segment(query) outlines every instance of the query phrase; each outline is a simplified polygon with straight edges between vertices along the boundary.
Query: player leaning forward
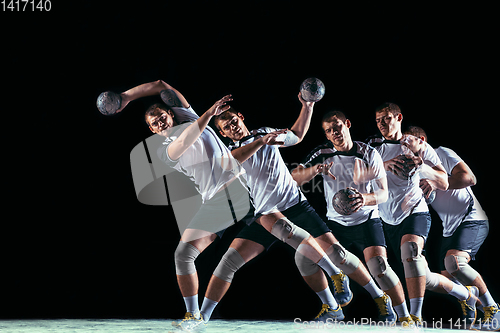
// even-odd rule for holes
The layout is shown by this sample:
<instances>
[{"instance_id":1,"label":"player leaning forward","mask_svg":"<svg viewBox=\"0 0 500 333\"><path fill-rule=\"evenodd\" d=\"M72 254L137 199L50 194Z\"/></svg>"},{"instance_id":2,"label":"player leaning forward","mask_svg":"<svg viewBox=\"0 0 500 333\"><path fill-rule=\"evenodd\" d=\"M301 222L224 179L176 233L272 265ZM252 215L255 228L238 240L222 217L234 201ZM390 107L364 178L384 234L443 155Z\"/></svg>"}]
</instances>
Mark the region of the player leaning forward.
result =
<instances>
[{"instance_id":1,"label":"player leaning forward","mask_svg":"<svg viewBox=\"0 0 500 333\"><path fill-rule=\"evenodd\" d=\"M437 191L432 206L442 220L443 230L443 238L441 247L440 260L441 274L446 276L454 282L463 284L470 289L476 287L484 313L484 319L471 328L488 331L500 330L500 311L499 306L492 297L481 275L474 268L469 265L469 260L474 260L477 253L487 236L489 229L489 223L488 218L470 187L476 185L476 177L468 166L453 150L443 147L439 147L435 150L449 176L449 187L447 191ZM404 133L419 138L423 142L427 142L427 136L423 128L412 126ZM465 313L467 307L461 306ZM418 148L423 150L424 146Z\"/></svg>"},{"instance_id":2,"label":"player leaning forward","mask_svg":"<svg viewBox=\"0 0 500 333\"><path fill-rule=\"evenodd\" d=\"M423 190L427 193L426 188L432 184L433 188L443 191L448 190L448 177L434 149L429 145L417 154L410 149L411 143L408 138L404 138L401 129L403 116L398 106L393 103L385 103L376 109L376 122L383 138L372 138L369 142L381 155L387 175L389 194L388 201L379 205L380 215L383 222L384 231L393 251L402 260L410 304L411 319L418 324L422 322L422 307L426 287L431 290L446 283L452 285L450 281L443 276L429 271L426 260L422 253L431 225L431 220ZM448 292L458 298L466 299L471 296L469 291L463 286L455 289L451 288ZM425 171L426 180L420 174Z\"/></svg>"},{"instance_id":3,"label":"player leaning forward","mask_svg":"<svg viewBox=\"0 0 500 333\"><path fill-rule=\"evenodd\" d=\"M387 261L386 245L381 221L378 217L378 211L377 204L387 201L387 181L381 157L375 149L362 142L352 141L350 134L351 123L341 111L332 111L323 116L322 126L329 142L314 149L302 164L293 171L293 176L299 185L309 182L318 174L323 174L324 193L327 203L327 224L339 241L346 246L350 244L357 244L362 248L369 271L384 291L375 301L383 299L388 305L388 311L392 312L391 303L387 294L391 297L395 309L398 314L400 321L409 316L404 299L404 294L401 283ZM350 187L355 193L345 208L349 215L340 214L334 207L333 198L338 191Z\"/></svg>"},{"instance_id":4,"label":"player leaning forward","mask_svg":"<svg viewBox=\"0 0 500 333\"><path fill-rule=\"evenodd\" d=\"M182 94L164 81L159 80L137 86L122 93L122 104L118 112L122 111L129 102L142 97L160 94L164 103L153 104L146 112L145 119L151 131L166 138L163 144L157 150L158 156L164 163L189 177L193 182L201 197L203 203L183 232L175 253L175 266L178 284L186 306L186 319L199 316L198 291L198 276L194 261L225 229L236 222L234 216L245 216L250 207L248 190L237 181L245 173L240 163L235 160L228 149L218 137L214 130L208 126L210 119L230 107L224 104L232 100L230 95L225 96L199 117ZM233 210L228 212L229 191Z\"/></svg>"}]
</instances>

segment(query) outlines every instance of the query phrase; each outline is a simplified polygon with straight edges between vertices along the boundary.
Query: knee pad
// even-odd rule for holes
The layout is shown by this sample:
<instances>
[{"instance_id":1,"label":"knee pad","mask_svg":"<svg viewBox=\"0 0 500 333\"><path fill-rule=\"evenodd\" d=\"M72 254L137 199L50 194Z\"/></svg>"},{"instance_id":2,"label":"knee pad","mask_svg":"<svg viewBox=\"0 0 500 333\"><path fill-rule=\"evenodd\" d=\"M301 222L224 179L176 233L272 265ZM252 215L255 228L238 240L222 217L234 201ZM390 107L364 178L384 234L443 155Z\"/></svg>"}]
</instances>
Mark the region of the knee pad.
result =
<instances>
[{"instance_id":1,"label":"knee pad","mask_svg":"<svg viewBox=\"0 0 500 333\"><path fill-rule=\"evenodd\" d=\"M201 252L194 246L186 242L180 241L180 242L176 250L174 255L176 271L176 275L188 275L192 274L196 272L196 268L194 262L197 257Z\"/></svg>"},{"instance_id":2,"label":"knee pad","mask_svg":"<svg viewBox=\"0 0 500 333\"><path fill-rule=\"evenodd\" d=\"M422 249L421 249L416 242L412 242L408 241L401 245L401 259L403 264L405 276L407 278L425 276L427 267L425 258L421 254Z\"/></svg>"},{"instance_id":3,"label":"knee pad","mask_svg":"<svg viewBox=\"0 0 500 333\"><path fill-rule=\"evenodd\" d=\"M295 249L297 249L301 242L311 237L309 233L301 228L295 225L285 217L279 220L272 226L271 234L283 242L291 246Z\"/></svg>"},{"instance_id":4,"label":"knee pad","mask_svg":"<svg viewBox=\"0 0 500 333\"><path fill-rule=\"evenodd\" d=\"M241 256L237 250L233 248L229 248L224 255L216 268L212 274L227 282L231 283L235 272L239 269L245 264L245 260Z\"/></svg>"},{"instance_id":5,"label":"knee pad","mask_svg":"<svg viewBox=\"0 0 500 333\"><path fill-rule=\"evenodd\" d=\"M473 285L473 282L477 277L480 274L475 270L468 264L468 259L462 256L450 255L445 257L444 262L446 270L460 282L465 285Z\"/></svg>"},{"instance_id":6,"label":"knee pad","mask_svg":"<svg viewBox=\"0 0 500 333\"><path fill-rule=\"evenodd\" d=\"M358 267L360 262L358 258L348 251L339 243L335 243L329 248L325 251L328 256L332 262L346 274L348 275L353 273Z\"/></svg>"},{"instance_id":7,"label":"knee pad","mask_svg":"<svg viewBox=\"0 0 500 333\"><path fill-rule=\"evenodd\" d=\"M375 256L368 260L367 265L370 272L379 285L381 289L385 291L390 289L394 287L399 283L399 279L388 263L386 258L382 256Z\"/></svg>"},{"instance_id":8,"label":"knee pad","mask_svg":"<svg viewBox=\"0 0 500 333\"><path fill-rule=\"evenodd\" d=\"M297 267L299 271L302 276L309 276L314 274L319 270L319 266L314 262L298 251L296 251L295 256L295 260Z\"/></svg>"},{"instance_id":9,"label":"knee pad","mask_svg":"<svg viewBox=\"0 0 500 333\"><path fill-rule=\"evenodd\" d=\"M440 275L432 272L431 272L428 267L426 270L426 290L434 291L439 285L440 283Z\"/></svg>"}]
</instances>

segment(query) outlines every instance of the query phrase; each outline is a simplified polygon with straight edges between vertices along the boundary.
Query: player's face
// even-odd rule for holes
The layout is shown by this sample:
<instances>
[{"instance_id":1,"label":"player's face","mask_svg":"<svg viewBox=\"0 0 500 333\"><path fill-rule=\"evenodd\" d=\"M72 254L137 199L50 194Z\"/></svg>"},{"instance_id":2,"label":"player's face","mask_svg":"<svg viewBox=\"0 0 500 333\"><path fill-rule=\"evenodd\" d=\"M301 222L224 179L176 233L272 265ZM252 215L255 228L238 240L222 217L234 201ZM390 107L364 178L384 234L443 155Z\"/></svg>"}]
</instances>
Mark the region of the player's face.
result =
<instances>
[{"instance_id":1,"label":"player's face","mask_svg":"<svg viewBox=\"0 0 500 333\"><path fill-rule=\"evenodd\" d=\"M335 147L341 147L348 146L350 142L350 135L349 131L350 125L350 120L343 121L335 117L334 117L332 121L328 122L323 122L322 125L326 136L329 141L332 142Z\"/></svg>"},{"instance_id":2,"label":"player's face","mask_svg":"<svg viewBox=\"0 0 500 333\"><path fill-rule=\"evenodd\" d=\"M147 116L147 118L150 130L155 133L163 136L167 136L168 129L174 127L174 120L172 114L166 111L162 110L160 112L155 114L152 116Z\"/></svg>"},{"instance_id":3,"label":"player's face","mask_svg":"<svg viewBox=\"0 0 500 333\"><path fill-rule=\"evenodd\" d=\"M238 141L245 136L249 134L244 123L244 117L239 113L237 114L232 114L231 118L227 120L220 121L219 125L221 129L221 135L230 139L234 141Z\"/></svg>"},{"instance_id":4,"label":"player's face","mask_svg":"<svg viewBox=\"0 0 500 333\"><path fill-rule=\"evenodd\" d=\"M400 130L401 126L402 114L394 115L388 111L382 111L376 113L376 122L379 129L382 135L386 138L392 138Z\"/></svg>"}]
</instances>

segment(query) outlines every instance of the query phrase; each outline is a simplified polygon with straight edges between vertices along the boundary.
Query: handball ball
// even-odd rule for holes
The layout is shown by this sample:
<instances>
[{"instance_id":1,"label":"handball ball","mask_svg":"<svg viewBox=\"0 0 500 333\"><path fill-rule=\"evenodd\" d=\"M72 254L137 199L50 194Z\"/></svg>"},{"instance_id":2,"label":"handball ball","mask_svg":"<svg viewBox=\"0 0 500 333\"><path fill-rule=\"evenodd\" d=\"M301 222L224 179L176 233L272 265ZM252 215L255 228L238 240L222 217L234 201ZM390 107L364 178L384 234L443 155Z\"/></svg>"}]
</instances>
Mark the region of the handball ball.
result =
<instances>
[{"instance_id":1,"label":"handball ball","mask_svg":"<svg viewBox=\"0 0 500 333\"><path fill-rule=\"evenodd\" d=\"M122 100L120 95L115 93L111 91L107 91L100 94L97 99L97 107L102 114L107 115L112 115L114 114L120 109Z\"/></svg>"},{"instance_id":2,"label":"handball ball","mask_svg":"<svg viewBox=\"0 0 500 333\"><path fill-rule=\"evenodd\" d=\"M320 101L323 97L325 93L325 87L322 81L316 78L308 78L301 83L300 89L301 95L304 100L308 102L316 102Z\"/></svg>"},{"instance_id":3,"label":"handball ball","mask_svg":"<svg viewBox=\"0 0 500 333\"><path fill-rule=\"evenodd\" d=\"M432 191L429 197L430 198L425 198L427 204L430 205L434 200L436 196L436 192L434 191Z\"/></svg>"},{"instance_id":4,"label":"handball ball","mask_svg":"<svg viewBox=\"0 0 500 333\"><path fill-rule=\"evenodd\" d=\"M337 192L334 196L332 201L333 205L334 208L336 212L342 215L349 215L353 213L352 207L350 203L350 202L355 199L348 197L351 195L355 195L356 193L355 191L349 188L345 188L347 189L342 189Z\"/></svg>"}]
</instances>

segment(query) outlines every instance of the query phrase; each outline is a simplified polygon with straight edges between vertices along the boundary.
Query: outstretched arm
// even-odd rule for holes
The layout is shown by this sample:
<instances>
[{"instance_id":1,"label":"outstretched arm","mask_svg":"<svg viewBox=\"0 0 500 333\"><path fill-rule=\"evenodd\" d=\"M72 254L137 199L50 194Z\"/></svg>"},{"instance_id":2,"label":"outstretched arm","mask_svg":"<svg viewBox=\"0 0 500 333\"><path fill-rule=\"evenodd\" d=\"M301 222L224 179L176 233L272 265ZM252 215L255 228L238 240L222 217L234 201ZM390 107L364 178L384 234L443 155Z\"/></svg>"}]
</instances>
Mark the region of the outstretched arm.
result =
<instances>
[{"instance_id":1,"label":"outstretched arm","mask_svg":"<svg viewBox=\"0 0 500 333\"><path fill-rule=\"evenodd\" d=\"M227 110L230 106L226 106L226 102L232 101L231 95L227 95L217 102L208 110L201 116L184 130L181 135L168 146L168 155L172 160L176 160L180 158L184 153L199 137L208 124L211 118Z\"/></svg>"},{"instance_id":2,"label":"outstretched arm","mask_svg":"<svg viewBox=\"0 0 500 333\"><path fill-rule=\"evenodd\" d=\"M170 107L183 107L188 108L189 104L183 95L178 91L170 85L162 80L158 80L153 82L145 83L130 89L122 93L121 92L122 102L121 108L116 112L121 112L127 105L130 102L143 97L149 96L156 95L160 94L163 101Z\"/></svg>"},{"instance_id":3,"label":"outstretched arm","mask_svg":"<svg viewBox=\"0 0 500 333\"><path fill-rule=\"evenodd\" d=\"M269 133L266 135L242 147L235 149L231 151L233 157L241 163L243 163L260 149L263 145L281 145L285 142L277 141L279 135L287 132L288 131L285 129Z\"/></svg>"},{"instance_id":4,"label":"outstretched arm","mask_svg":"<svg viewBox=\"0 0 500 333\"><path fill-rule=\"evenodd\" d=\"M304 165L300 165L291 172L293 178L297 183L299 187L306 183L312 180L316 175L320 174L327 175L334 180L337 178L332 174L330 170L333 165L333 161L328 164L318 164L311 167L306 168Z\"/></svg>"}]
</instances>

